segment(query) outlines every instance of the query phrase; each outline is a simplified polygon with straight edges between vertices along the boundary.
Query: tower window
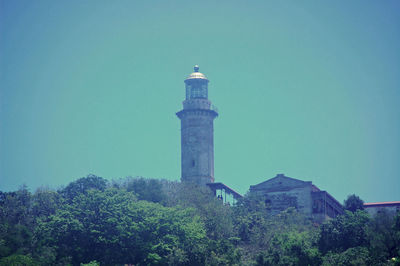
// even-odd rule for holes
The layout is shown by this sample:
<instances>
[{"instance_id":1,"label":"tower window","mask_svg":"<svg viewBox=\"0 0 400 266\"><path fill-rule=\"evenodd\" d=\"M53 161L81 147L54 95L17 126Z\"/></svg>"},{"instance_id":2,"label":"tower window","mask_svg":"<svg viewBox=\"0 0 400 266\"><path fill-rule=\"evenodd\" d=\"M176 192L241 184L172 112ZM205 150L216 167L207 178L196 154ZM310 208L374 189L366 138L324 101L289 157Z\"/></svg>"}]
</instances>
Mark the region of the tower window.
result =
<instances>
[{"instance_id":1,"label":"tower window","mask_svg":"<svg viewBox=\"0 0 400 266\"><path fill-rule=\"evenodd\" d=\"M192 160L192 167L196 166L195 165L195 160Z\"/></svg>"},{"instance_id":2,"label":"tower window","mask_svg":"<svg viewBox=\"0 0 400 266\"><path fill-rule=\"evenodd\" d=\"M187 88L189 87L190 94L190 98L207 98L207 87L205 85L199 86L201 85L196 85L192 86L188 85Z\"/></svg>"}]
</instances>

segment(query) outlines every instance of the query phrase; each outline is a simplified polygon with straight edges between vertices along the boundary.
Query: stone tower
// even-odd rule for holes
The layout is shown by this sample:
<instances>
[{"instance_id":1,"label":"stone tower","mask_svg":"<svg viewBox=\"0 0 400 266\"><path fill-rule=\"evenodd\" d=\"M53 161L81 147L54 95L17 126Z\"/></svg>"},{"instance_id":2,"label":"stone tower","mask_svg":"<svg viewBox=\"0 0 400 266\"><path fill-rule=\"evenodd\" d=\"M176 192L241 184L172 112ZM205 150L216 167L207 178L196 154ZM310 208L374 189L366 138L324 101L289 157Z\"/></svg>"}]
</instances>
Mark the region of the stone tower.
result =
<instances>
[{"instance_id":1,"label":"stone tower","mask_svg":"<svg viewBox=\"0 0 400 266\"><path fill-rule=\"evenodd\" d=\"M213 132L213 120L219 115L208 99L208 80L205 75L199 72L199 68L196 64L194 68L194 72L185 79L186 94L186 98L183 102L183 109L176 114L181 121L181 181L195 183L201 185L214 182L214 155Z\"/></svg>"}]
</instances>

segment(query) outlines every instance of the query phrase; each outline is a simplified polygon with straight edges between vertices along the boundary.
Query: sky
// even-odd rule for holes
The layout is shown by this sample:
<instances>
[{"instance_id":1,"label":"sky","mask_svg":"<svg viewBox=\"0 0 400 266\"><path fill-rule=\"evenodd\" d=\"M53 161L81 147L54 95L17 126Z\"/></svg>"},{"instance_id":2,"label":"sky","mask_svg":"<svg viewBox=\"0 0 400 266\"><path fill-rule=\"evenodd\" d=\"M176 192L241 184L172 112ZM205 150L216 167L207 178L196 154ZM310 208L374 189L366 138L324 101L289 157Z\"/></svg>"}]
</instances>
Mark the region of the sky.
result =
<instances>
[{"instance_id":1,"label":"sky","mask_svg":"<svg viewBox=\"0 0 400 266\"><path fill-rule=\"evenodd\" d=\"M0 191L18 190L24 183L33 191L42 186L56 189L91 173L110 180L133 176L179 181L180 177L180 122L175 113L181 110L185 95L184 80L197 64L209 80L209 98L219 111L219 116L214 122L215 178L243 194L254 185L280 174L306 181L311 181L322 190L326 190L341 203L349 194L356 194L367 202L400 200L400 1L318 1L235 1L149 1L121 0L117 1L87 0L52 1L0 0Z\"/></svg>"}]
</instances>

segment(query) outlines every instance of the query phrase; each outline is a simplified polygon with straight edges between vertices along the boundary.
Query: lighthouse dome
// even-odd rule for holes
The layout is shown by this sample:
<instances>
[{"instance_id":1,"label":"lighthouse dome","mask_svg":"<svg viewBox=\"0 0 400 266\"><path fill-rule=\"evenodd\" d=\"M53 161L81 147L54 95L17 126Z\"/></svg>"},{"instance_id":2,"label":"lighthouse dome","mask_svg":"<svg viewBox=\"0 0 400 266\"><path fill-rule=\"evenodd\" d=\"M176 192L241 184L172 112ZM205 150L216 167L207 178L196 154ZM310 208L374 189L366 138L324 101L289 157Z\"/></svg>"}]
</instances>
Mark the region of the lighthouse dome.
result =
<instances>
[{"instance_id":1,"label":"lighthouse dome","mask_svg":"<svg viewBox=\"0 0 400 266\"><path fill-rule=\"evenodd\" d=\"M189 75L186 79L186 80L195 79L202 79L207 80L206 76L202 73L199 72L199 67L200 66L196 65L194 67L194 72Z\"/></svg>"}]
</instances>

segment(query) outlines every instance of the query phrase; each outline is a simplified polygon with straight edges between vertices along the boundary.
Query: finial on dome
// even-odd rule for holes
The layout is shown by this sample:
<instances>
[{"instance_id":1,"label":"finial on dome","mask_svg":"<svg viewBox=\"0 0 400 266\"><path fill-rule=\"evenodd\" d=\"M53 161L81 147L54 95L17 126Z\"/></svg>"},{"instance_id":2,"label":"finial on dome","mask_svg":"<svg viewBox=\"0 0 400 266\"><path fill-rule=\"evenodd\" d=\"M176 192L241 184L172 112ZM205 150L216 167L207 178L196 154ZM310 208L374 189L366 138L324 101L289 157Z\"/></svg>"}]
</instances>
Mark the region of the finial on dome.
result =
<instances>
[{"instance_id":1,"label":"finial on dome","mask_svg":"<svg viewBox=\"0 0 400 266\"><path fill-rule=\"evenodd\" d=\"M199 67L200 66L196 65L194 67L194 72L199 72Z\"/></svg>"}]
</instances>

